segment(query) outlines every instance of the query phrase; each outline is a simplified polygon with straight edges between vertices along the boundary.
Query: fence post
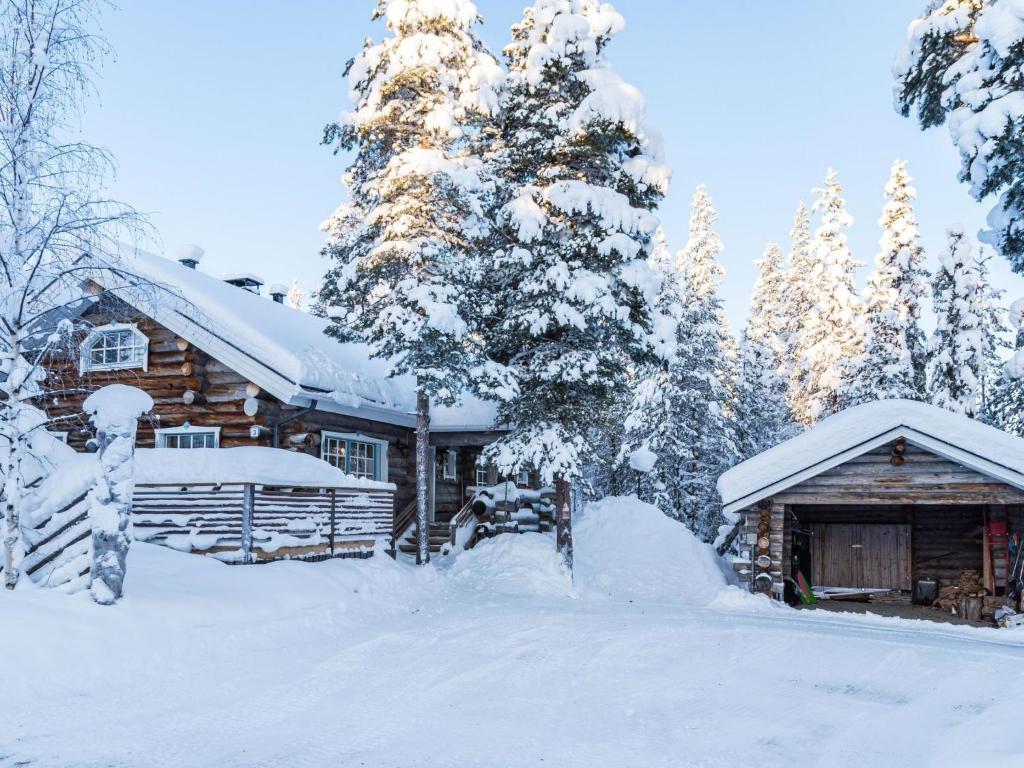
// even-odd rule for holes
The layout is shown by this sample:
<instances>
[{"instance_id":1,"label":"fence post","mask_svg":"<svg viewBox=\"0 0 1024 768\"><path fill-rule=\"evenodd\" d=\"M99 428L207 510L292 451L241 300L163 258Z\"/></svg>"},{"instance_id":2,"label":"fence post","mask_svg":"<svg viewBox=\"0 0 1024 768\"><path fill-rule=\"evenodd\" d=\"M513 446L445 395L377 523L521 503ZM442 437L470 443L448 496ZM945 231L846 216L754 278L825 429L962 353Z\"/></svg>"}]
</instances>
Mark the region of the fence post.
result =
<instances>
[{"instance_id":1,"label":"fence post","mask_svg":"<svg viewBox=\"0 0 1024 768\"><path fill-rule=\"evenodd\" d=\"M248 563L252 562L252 528L254 504L254 484L249 483L244 485L243 490L242 520L241 537L241 545L244 563Z\"/></svg>"},{"instance_id":2,"label":"fence post","mask_svg":"<svg viewBox=\"0 0 1024 768\"><path fill-rule=\"evenodd\" d=\"M330 535L329 539L330 549L330 553L332 557L335 553L336 518L336 499L337 489L330 489L331 500L330 513Z\"/></svg>"}]
</instances>

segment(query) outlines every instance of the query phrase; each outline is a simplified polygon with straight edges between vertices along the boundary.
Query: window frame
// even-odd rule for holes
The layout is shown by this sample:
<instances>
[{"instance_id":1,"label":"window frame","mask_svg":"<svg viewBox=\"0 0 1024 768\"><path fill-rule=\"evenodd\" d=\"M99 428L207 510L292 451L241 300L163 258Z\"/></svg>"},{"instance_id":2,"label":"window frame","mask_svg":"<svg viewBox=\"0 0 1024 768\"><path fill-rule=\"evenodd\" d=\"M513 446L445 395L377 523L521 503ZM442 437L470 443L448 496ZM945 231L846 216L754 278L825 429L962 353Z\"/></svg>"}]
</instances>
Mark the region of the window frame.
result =
<instances>
[{"instance_id":1,"label":"window frame","mask_svg":"<svg viewBox=\"0 0 1024 768\"><path fill-rule=\"evenodd\" d=\"M477 464L475 467L475 473L474 477L476 487L486 487L490 485L490 466ZM481 473L483 473L483 479L481 482Z\"/></svg>"},{"instance_id":2,"label":"window frame","mask_svg":"<svg viewBox=\"0 0 1024 768\"><path fill-rule=\"evenodd\" d=\"M112 323L93 328L80 346L80 374L92 372L98 372L137 369L148 371L149 338L139 330L135 323ZM132 359L121 362L97 363L92 361L93 350L96 345L106 334L130 332L136 342L130 349L141 350Z\"/></svg>"},{"instance_id":3,"label":"window frame","mask_svg":"<svg viewBox=\"0 0 1024 768\"><path fill-rule=\"evenodd\" d=\"M176 427L158 428L154 430L156 438L156 448L164 448L172 450L194 450L193 445L186 448L179 446L168 446L165 441L169 437L176 437L185 435L214 434L214 446L201 446L207 448L220 449L221 426L192 425L187 423L184 425Z\"/></svg>"},{"instance_id":4,"label":"window frame","mask_svg":"<svg viewBox=\"0 0 1024 768\"><path fill-rule=\"evenodd\" d=\"M387 482L388 476L388 441L377 438L373 438L360 433L349 433L329 431L321 431L320 458L334 466L338 466L329 460L325 449L329 440L333 440L344 443L345 467L336 467L346 474L353 474L350 469L353 456L350 446L354 444L369 445L374 447L374 478L365 478L380 482ZM361 474L356 477L366 477Z\"/></svg>"}]
</instances>

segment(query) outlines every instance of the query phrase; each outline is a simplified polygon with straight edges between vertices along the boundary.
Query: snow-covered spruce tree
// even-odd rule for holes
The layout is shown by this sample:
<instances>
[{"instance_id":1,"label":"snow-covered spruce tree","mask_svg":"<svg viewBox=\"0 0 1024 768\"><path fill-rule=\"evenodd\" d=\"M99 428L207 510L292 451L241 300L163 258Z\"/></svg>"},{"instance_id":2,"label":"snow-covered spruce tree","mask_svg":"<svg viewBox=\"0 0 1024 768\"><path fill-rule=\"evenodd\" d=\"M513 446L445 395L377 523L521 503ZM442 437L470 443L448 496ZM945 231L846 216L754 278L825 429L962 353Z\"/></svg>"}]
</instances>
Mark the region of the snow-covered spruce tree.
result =
<instances>
[{"instance_id":1,"label":"snow-covered spruce tree","mask_svg":"<svg viewBox=\"0 0 1024 768\"><path fill-rule=\"evenodd\" d=\"M993 371L990 396L985 411L986 421L1005 431L1018 436L1024 436L1024 299L1019 299L1011 305L1009 312L1009 321L1015 332L1014 354L1003 370Z\"/></svg>"},{"instance_id":2,"label":"snow-covered spruce tree","mask_svg":"<svg viewBox=\"0 0 1024 768\"><path fill-rule=\"evenodd\" d=\"M867 283L865 310L865 352L858 364L851 399L853 404L892 398L923 400L927 398L925 372L927 352L925 336L920 326L921 306L927 290L927 273L923 265L924 256L913 208L916 193L905 161L896 161L885 189L886 201L880 221L883 231L874 269Z\"/></svg>"},{"instance_id":3,"label":"snow-covered spruce tree","mask_svg":"<svg viewBox=\"0 0 1024 768\"><path fill-rule=\"evenodd\" d=\"M647 368L648 374L637 384L632 404L624 424L627 438L621 459L624 463L635 450L646 448L657 456L653 469L639 478L641 496L684 523L701 538L710 542L721 520L721 504L715 485L718 475L736 460L735 425L730 417L732 402L731 379L734 363L727 353L734 344L726 328L718 289L723 273L718 257L723 248L715 227L717 215L703 187L699 187L693 198L688 246L672 261L659 260L655 265L662 278L657 308L673 322L675 354L670 361Z\"/></svg>"},{"instance_id":4,"label":"snow-covered spruce tree","mask_svg":"<svg viewBox=\"0 0 1024 768\"><path fill-rule=\"evenodd\" d=\"M989 323L985 288L970 242L959 225L949 227L947 248L939 255L940 266L933 279L933 297L936 319L936 328L929 341L928 383L931 401L938 406L975 418L981 411L982 381L991 351L988 347L986 327Z\"/></svg>"},{"instance_id":5,"label":"snow-covered spruce tree","mask_svg":"<svg viewBox=\"0 0 1024 768\"><path fill-rule=\"evenodd\" d=\"M501 69L476 35L477 9L469 0L380 0L373 19L384 19L391 36L376 45L368 41L362 52L348 64L346 73L354 109L326 129L324 142L356 154L344 178L350 199L323 225L328 237L323 253L335 261L317 300L337 322L332 331L342 338L356 336L371 345L377 355L390 361L393 374L412 374L417 381L417 563L429 561L427 514L429 411L431 400L446 404L455 403L467 386L489 369L465 315L466 290L478 240L486 232L483 197L489 190L481 172L479 138L497 110Z\"/></svg>"},{"instance_id":6,"label":"snow-covered spruce tree","mask_svg":"<svg viewBox=\"0 0 1024 768\"><path fill-rule=\"evenodd\" d=\"M594 415L619 396L630 368L650 358L654 346L652 308L658 282L646 261L659 223L653 212L667 189L669 173L645 129L645 105L641 94L618 76L605 57L605 48L625 22L609 5L591 0L537 0L512 29L513 40L506 49L508 75L503 95L504 124L491 161L501 183L496 215L500 237L489 255L487 293L494 299L489 314L497 320L482 331L495 357L514 371L520 392L499 404L499 420L513 426L512 431L488 448L487 458L506 474L530 467L556 489L558 548L568 566L572 563L570 487L594 459L594 446L586 437Z\"/></svg>"},{"instance_id":7,"label":"snow-covered spruce tree","mask_svg":"<svg viewBox=\"0 0 1024 768\"><path fill-rule=\"evenodd\" d=\"M864 349L863 310L855 284L855 272L862 264L853 259L844 230L852 224L835 171L830 169L823 187L816 190L818 197L813 207L822 217L811 244L811 260L805 283L814 290L810 312L798 330L796 348L799 354L793 374L794 390L791 402L795 419L804 424L813 424L821 418L836 413L849 405L853 373Z\"/></svg>"},{"instance_id":8,"label":"snow-covered spruce tree","mask_svg":"<svg viewBox=\"0 0 1024 768\"><path fill-rule=\"evenodd\" d=\"M970 185L971 194L979 201L993 195L1000 195L989 217L989 228L984 239L1010 261L1016 271L1024 271L1024 151L1024 111L1018 106L1024 97L1024 6L1014 0L930 0L923 14L909 28L907 40L894 63L896 109L906 117L914 111L923 130L946 122L962 160L960 179Z\"/></svg>"},{"instance_id":9,"label":"snow-covered spruce tree","mask_svg":"<svg viewBox=\"0 0 1024 768\"><path fill-rule=\"evenodd\" d=\"M749 458L792 436L797 431L788 407L788 382L783 377L783 357L786 352L786 328L788 323L782 298L786 290L787 278L784 268L784 253L778 244L769 244L761 260L757 262L758 276L752 297L748 321L741 340L734 407L738 433L737 445L740 459Z\"/></svg>"},{"instance_id":10,"label":"snow-covered spruce tree","mask_svg":"<svg viewBox=\"0 0 1024 768\"><path fill-rule=\"evenodd\" d=\"M286 305L296 310L305 311L306 307L306 292L300 284L297 278L293 278L292 284L288 290L285 301Z\"/></svg>"},{"instance_id":11,"label":"snow-covered spruce tree","mask_svg":"<svg viewBox=\"0 0 1024 768\"><path fill-rule=\"evenodd\" d=\"M799 344L804 340L799 333L810 314L813 304L813 288L808 281L812 263L810 215L807 205L801 200L795 215L793 226L790 231L791 245L784 274L784 281L779 299L779 312L782 323L780 333L784 345L781 357L781 372L784 380L788 382L788 396L791 414L795 412L795 405L800 399L800 390L795 381L797 362L803 358L806 352Z\"/></svg>"},{"instance_id":12,"label":"snow-covered spruce tree","mask_svg":"<svg viewBox=\"0 0 1024 768\"><path fill-rule=\"evenodd\" d=\"M67 302L79 300L82 281L106 270L105 285L122 285L131 278L107 255L117 252L118 243L131 238L141 222L131 209L105 198L103 180L113 163L104 152L86 143L66 138L78 134L82 98L89 91L91 73L106 51L105 41L93 32L101 0L11 0L0 4L0 379L4 379L0 401L0 477L3 514L4 584L11 589L18 584L24 545L20 516L24 490L23 466L33 454L33 434L48 427L36 406L59 394L59 383L46 381L42 365L49 354L73 337L77 323L67 319L54 328L51 320Z\"/></svg>"},{"instance_id":13,"label":"snow-covered spruce tree","mask_svg":"<svg viewBox=\"0 0 1024 768\"><path fill-rule=\"evenodd\" d=\"M89 518L91 530L91 593L97 603L110 605L122 596L131 532L130 517L134 484L134 453L138 419L153 409L153 399L140 389L115 383L92 393L85 401L83 407L95 426L98 449L98 463L96 481L89 495Z\"/></svg>"},{"instance_id":14,"label":"snow-covered spruce tree","mask_svg":"<svg viewBox=\"0 0 1024 768\"><path fill-rule=\"evenodd\" d=\"M981 370L978 418L989 423L993 423L992 402L993 393L1005 376L1006 364L1003 360L1005 351L1012 348L1009 338L1008 313L1003 303L1004 291L992 285L989 263L993 255L983 246L982 251L975 260L974 268L978 287L977 302L981 325L982 346L985 362Z\"/></svg>"}]
</instances>

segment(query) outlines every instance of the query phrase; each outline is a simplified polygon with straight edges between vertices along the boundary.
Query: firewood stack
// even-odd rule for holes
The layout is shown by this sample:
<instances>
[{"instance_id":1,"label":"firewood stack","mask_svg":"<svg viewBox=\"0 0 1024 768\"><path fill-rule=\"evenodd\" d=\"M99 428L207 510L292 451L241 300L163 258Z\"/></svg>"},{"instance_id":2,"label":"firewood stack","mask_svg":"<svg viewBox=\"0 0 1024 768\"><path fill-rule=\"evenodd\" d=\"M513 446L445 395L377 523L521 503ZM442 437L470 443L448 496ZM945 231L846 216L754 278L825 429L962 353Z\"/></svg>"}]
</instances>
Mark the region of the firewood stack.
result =
<instances>
[{"instance_id":1,"label":"firewood stack","mask_svg":"<svg viewBox=\"0 0 1024 768\"><path fill-rule=\"evenodd\" d=\"M960 573L958 582L940 587L938 599L934 602L934 606L948 613L953 613L959 615L964 615L964 601L969 598L984 598L987 594L983 584L981 576L976 570L965 570Z\"/></svg>"}]
</instances>

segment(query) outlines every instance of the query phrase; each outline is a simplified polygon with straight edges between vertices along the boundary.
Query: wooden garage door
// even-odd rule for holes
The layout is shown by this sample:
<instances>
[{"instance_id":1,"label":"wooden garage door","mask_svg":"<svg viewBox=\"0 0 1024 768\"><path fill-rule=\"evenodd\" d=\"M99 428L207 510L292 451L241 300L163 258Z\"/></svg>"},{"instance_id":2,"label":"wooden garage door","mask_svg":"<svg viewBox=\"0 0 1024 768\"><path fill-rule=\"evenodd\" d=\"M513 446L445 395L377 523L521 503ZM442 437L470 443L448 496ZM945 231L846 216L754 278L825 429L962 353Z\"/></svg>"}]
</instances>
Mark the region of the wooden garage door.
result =
<instances>
[{"instance_id":1,"label":"wooden garage door","mask_svg":"<svg viewBox=\"0 0 1024 768\"><path fill-rule=\"evenodd\" d=\"M812 582L818 586L869 588L911 589L911 526L891 524L811 524Z\"/></svg>"}]
</instances>

